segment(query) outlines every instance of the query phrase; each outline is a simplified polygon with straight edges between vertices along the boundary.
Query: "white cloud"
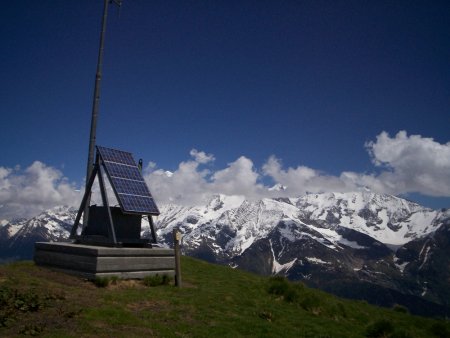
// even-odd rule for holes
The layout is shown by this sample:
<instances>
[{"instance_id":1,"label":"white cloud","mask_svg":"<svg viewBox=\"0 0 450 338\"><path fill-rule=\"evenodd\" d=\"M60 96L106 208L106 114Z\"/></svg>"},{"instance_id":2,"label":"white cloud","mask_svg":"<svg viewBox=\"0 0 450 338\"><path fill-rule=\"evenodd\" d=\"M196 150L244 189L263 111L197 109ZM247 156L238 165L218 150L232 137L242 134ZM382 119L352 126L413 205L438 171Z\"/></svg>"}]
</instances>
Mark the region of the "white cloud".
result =
<instances>
[{"instance_id":1,"label":"white cloud","mask_svg":"<svg viewBox=\"0 0 450 338\"><path fill-rule=\"evenodd\" d=\"M373 192L396 194L417 192L430 196L450 196L450 142L442 145L430 138L425 138L419 135L408 136L406 132L402 131L392 138L385 132L380 133L375 140L365 145L377 171L373 173L361 173L346 171L337 176L329 175L321 171L301 165L294 167L283 168L281 160L274 156L270 157L259 171L251 160L243 155L225 167L212 171L207 166L214 161L214 155L193 149L190 153L192 159L180 163L175 171L171 172L158 167L156 163L149 163L144 171L144 176L157 202L162 203L171 202L192 205L203 203L213 194L242 195L252 199L280 196L298 196L308 192L337 192L354 191L368 186ZM65 179L60 171L37 161L25 170L0 167L0 219L15 217L28 217L56 205L66 204L78 207L83 191L79 191ZM271 190L261 182L268 178L288 188L281 191ZM101 199L94 193L93 201L101 204ZM110 192L110 203L113 204L114 198Z\"/></svg>"},{"instance_id":2,"label":"white cloud","mask_svg":"<svg viewBox=\"0 0 450 338\"><path fill-rule=\"evenodd\" d=\"M169 202L169 201L186 204L201 202L207 194L207 182L206 178L210 171L199 169L199 162L193 161L180 162L176 171L169 173L163 169L147 168L144 176L150 187L152 193L158 201Z\"/></svg>"},{"instance_id":3,"label":"white cloud","mask_svg":"<svg viewBox=\"0 0 450 338\"><path fill-rule=\"evenodd\" d=\"M204 164L211 162L215 160L214 156L211 154L206 154L205 152L201 151L200 152L195 149L193 149L190 151L190 155L195 158L195 162L199 163Z\"/></svg>"},{"instance_id":4,"label":"white cloud","mask_svg":"<svg viewBox=\"0 0 450 338\"><path fill-rule=\"evenodd\" d=\"M368 150L374 164L379 167L384 168L384 170L377 178L394 193L419 192L426 195L435 196L450 196L450 142L443 144L438 143L431 138L426 138L419 135L407 135L406 131L399 131L396 136L391 138L385 131L377 136L376 142L370 142L366 144Z\"/></svg>"},{"instance_id":5,"label":"white cloud","mask_svg":"<svg viewBox=\"0 0 450 338\"><path fill-rule=\"evenodd\" d=\"M250 198L259 197L265 190L263 185L258 183L259 175L253 168L253 162L249 159L243 156L242 156L235 161L229 164L227 168L215 172L212 176L212 181L211 185L212 189L215 193L221 193L231 195L244 195Z\"/></svg>"},{"instance_id":6,"label":"white cloud","mask_svg":"<svg viewBox=\"0 0 450 338\"><path fill-rule=\"evenodd\" d=\"M35 161L31 166L22 171L19 166L14 169L0 167L0 206L0 219L8 219L16 217L28 217L33 216L42 211L57 205L76 205L80 199L80 192L77 192L75 187L64 178L61 172L53 168L47 166L41 162Z\"/></svg>"},{"instance_id":7,"label":"white cloud","mask_svg":"<svg viewBox=\"0 0 450 338\"><path fill-rule=\"evenodd\" d=\"M219 170L213 173L210 170L199 167L204 163L203 157L199 158L194 155L194 161L181 162L178 167L174 172L169 172L162 169L147 168L144 176L150 187L153 194L158 201L165 202L172 202L190 205L204 202L213 194L223 193L221 194L237 195L242 194L251 197L258 195L258 191L264 190L263 186L257 183L258 175L253 169L253 165L252 161L243 156L228 165L225 169ZM212 155L207 156L211 159Z\"/></svg>"},{"instance_id":8,"label":"white cloud","mask_svg":"<svg viewBox=\"0 0 450 338\"><path fill-rule=\"evenodd\" d=\"M288 196L297 196L309 192L334 191L338 191L349 190L344 182L337 177L327 175L321 172L305 166L300 166L293 168L283 169L282 166L281 161L274 156L271 156L263 166L263 173L272 178L275 182L287 187L287 189L283 193Z\"/></svg>"},{"instance_id":9,"label":"white cloud","mask_svg":"<svg viewBox=\"0 0 450 338\"><path fill-rule=\"evenodd\" d=\"M275 181L288 187L286 195L301 194L307 191L313 192L328 191L338 191L342 192L356 190L362 187L369 187L373 192L393 194L402 194L416 192L430 196L450 196L450 142L442 145L431 138L425 138L419 135L408 136L405 131L400 131L395 137L391 137L385 132L380 133L375 140L365 144L374 165L379 169L379 173L358 173L349 171L343 172L338 176L330 176L316 170L303 166L293 168L283 169L280 161L272 155L263 167L264 174L272 177Z\"/></svg>"},{"instance_id":10,"label":"white cloud","mask_svg":"<svg viewBox=\"0 0 450 338\"><path fill-rule=\"evenodd\" d=\"M377 193L400 194L415 192L430 196L450 196L450 142L446 144L441 144L430 138L425 138L419 135L408 136L405 131L401 131L394 137L390 137L385 131L376 136L376 141L369 142L365 145L372 160L379 172L367 173L360 173L349 171L342 172L339 176L329 175L319 170L300 165L296 167L283 168L281 160L274 156L270 157L263 166L260 175L249 158L241 157L224 168L213 172L199 170L199 164L204 164L209 161L199 160L195 154L205 153L194 150L190 153L196 160L180 164L179 169L173 173L173 178L167 176L163 170L157 170L147 177L151 186L155 186L165 191L160 195L155 190L155 196L160 196L162 201L169 200L188 203L201 200L213 193L218 193L244 195L251 198L260 198L278 195L291 196L297 196L309 192L324 192L329 191L342 192L358 190L367 187ZM282 191L271 191L261 183L263 179L269 177L276 183L288 187ZM182 169L186 165L191 170ZM214 158L212 154L208 158Z\"/></svg>"}]
</instances>

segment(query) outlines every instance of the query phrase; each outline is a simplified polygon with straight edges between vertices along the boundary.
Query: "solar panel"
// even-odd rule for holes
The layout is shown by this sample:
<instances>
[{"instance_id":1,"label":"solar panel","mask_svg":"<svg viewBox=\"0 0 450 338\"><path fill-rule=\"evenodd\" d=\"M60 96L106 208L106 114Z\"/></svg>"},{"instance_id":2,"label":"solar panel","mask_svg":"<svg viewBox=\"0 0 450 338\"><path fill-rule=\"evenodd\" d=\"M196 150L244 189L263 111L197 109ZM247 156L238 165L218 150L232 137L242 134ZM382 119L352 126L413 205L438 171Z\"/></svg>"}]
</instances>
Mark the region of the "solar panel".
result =
<instances>
[{"instance_id":1,"label":"solar panel","mask_svg":"<svg viewBox=\"0 0 450 338\"><path fill-rule=\"evenodd\" d=\"M112 186L123 212L128 213L135 213L155 215L159 215L159 211L147 186L133 158L131 153L113 149L97 146L97 150L100 156Z\"/></svg>"}]
</instances>

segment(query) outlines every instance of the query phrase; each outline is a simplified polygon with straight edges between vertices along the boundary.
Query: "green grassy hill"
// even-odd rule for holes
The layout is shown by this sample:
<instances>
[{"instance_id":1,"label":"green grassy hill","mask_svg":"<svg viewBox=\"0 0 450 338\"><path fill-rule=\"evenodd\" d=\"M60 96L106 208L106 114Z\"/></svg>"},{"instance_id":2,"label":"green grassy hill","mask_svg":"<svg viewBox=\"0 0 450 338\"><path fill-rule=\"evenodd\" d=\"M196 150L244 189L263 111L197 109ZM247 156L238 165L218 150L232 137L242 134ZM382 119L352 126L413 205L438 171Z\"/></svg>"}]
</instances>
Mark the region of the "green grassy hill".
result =
<instances>
[{"instance_id":1,"label":"green grassy hill","mask_svg":"<svg viewBox=\"0 0 450 338\"><path fill-rule=\"evenodd\" d=\"M450 321L429 319L409 315L404 307L397 307L391 310L372 306L364 302L344 300L317 290L310 289L299 283L291 283L281 278L265 278L226 267L213 265L187 257L182 257L183 288L177 288L172 285L146 286L143 281L126 281L110 280L107 287L99 287L93 282L38 267L30 262L20 262L0 266L0 337L36 335L46 337L265 337L450 337ZM146 284L160 281L149 279Z\"/></svg>"}]
</instances>

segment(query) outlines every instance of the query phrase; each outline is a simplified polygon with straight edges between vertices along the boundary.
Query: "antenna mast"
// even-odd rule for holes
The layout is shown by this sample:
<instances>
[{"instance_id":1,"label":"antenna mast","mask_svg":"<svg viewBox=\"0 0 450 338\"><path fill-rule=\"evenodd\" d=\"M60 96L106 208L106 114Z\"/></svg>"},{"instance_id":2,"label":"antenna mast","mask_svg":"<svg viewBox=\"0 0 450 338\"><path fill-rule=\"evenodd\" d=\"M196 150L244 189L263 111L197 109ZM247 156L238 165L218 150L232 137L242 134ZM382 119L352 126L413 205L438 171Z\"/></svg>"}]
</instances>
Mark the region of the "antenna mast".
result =
<instances>
[{"instance_id":1,"label":"antenna mast","mask_svg":"<svg viewBox=\"0 0 450 338\"><path fill-rule=\"evenodd\" d=\"M102 27L100 37L100 41L96 74L95 81L93 101L91 123L89 147L88 160L87 164L86 189L92 173L94 161L94 155L96 140L96 131L99 107L100 95L100 86L102 74L103 61L104 47L104 41L106 29L108 6L109 3L114 3L120 7L122 3L122 0L104 0L104 6L102 22ZM89 194L84 213L83 222L83 226L87 225L88 216L89 212L90 196Z\"/></svg>"}]
</instances>

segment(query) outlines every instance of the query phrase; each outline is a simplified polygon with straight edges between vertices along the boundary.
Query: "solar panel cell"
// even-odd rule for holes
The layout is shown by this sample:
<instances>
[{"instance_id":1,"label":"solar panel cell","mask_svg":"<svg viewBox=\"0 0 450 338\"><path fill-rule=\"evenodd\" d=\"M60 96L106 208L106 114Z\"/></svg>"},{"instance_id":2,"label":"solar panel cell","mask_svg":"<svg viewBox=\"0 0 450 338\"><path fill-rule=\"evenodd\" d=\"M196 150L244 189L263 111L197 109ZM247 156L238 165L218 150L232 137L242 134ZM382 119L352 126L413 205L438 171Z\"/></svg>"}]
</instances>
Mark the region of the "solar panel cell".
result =
<instances>
[{"instance_id":1,"label":"solar panel cell","mask_svg":"<svg viewBox=\"0 0 450 338\"><path fill-rule=\"evenodd\" d=\"M126 165L124 165L110 162L106 164L108 168L110 176L113 177L135 180L141 180L141 174L137 167L133 167Z\"/></svg>"},{"instance_id":2,"label":"solar panel cell","mask_svg":"<svg viewBox=\"0 0 450 338\"><path fill-rule=\"evenodd\" d=\"M125 194L141 196L146 197L151 197L150 193L144 181L139 181L119 178L117 177L111 177L112 183L116 189L119 194L123 193Z\"/></svg>"},{"instance_id":3,"label":"solar panel cell","mask_svg":"<svg viewBox=\"0 0 450 338\"><path fill-rule=\"evenodd\" d=\"M116 163L126 164L132 166L136 166L136 164L133 158L131 153L123 151L108 148L97 146L97 148L99 151L101 155L103 160L106 161Z\"/></svg>"},{"instance_id":4,"label":"solar panel cell","mask_svg":"<svg viewBox=\"0 0 450 338\"><path fill-rule=\"evenodd\" d=\"M157 210L156 204L154 203L153 199L148 197L136 196L124 194L120 194L120 197L122 201L124 206L128 211L133 212L146 213L148 209L149 210Z\"/></svg>"}]
</instances>

